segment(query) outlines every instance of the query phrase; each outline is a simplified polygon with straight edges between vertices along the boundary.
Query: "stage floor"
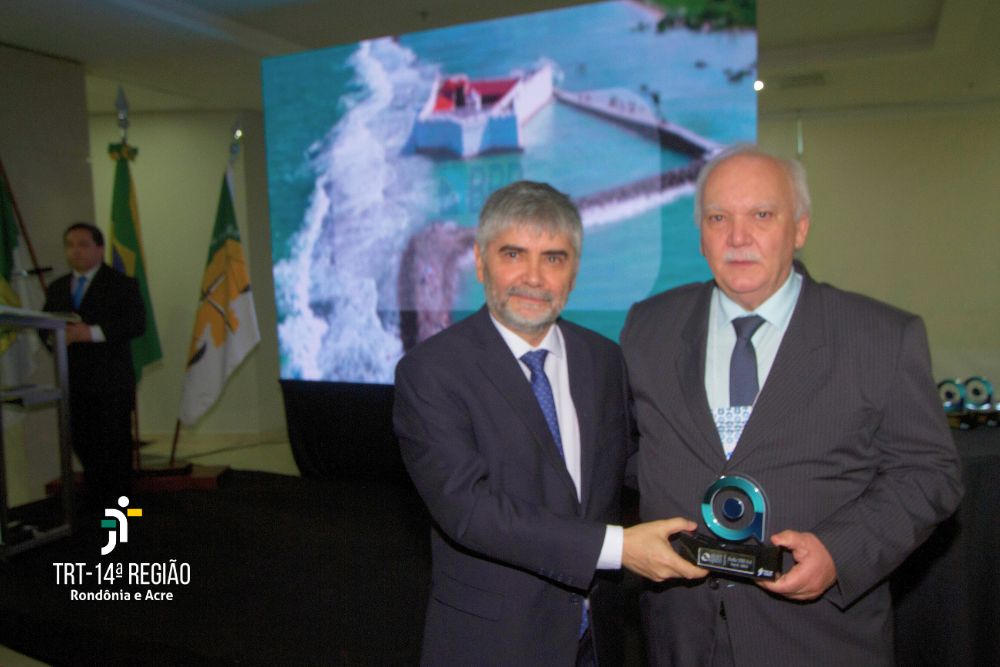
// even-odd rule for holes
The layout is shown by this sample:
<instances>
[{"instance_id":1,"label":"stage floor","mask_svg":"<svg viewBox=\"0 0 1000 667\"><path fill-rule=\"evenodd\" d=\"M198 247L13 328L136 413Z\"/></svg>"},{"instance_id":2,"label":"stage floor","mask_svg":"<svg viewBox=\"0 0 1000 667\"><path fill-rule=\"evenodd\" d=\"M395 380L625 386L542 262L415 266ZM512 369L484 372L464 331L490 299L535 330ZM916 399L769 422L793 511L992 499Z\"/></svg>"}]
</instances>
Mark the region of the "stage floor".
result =
<instances>
[{"instance_id":1,"label":"stage floor","mask_svg":"<svg viewBox=\"0 0 1000 667\"><path fill-rule=\"evenodd\" d=\"M82 514L74 536L19 554L0 566L0 644L52 665L117 664L414 664L418 661L422 620L429 586L428 516L411 488L373 483L323 482L262 472L229 471L217 490L133 495L128 507L142 509L142 516L129 518L128 541L102 557L109 530L100 526L101 511ZM188 584L158 581L159 567L167 575L171 564L189 564L190 576ZM122 564L125 576L112 582L97 582L97 569L106 570L108 563ZM70 583L65 575L80 569L58 563L84 563L83 583ZM124 599L80 600L72 597L100 591ZM130 581L127 569L147 564L144 582L139 569ZM172 599L144 599L151 595L172 594Z\"/></svg>"}]
</instances>

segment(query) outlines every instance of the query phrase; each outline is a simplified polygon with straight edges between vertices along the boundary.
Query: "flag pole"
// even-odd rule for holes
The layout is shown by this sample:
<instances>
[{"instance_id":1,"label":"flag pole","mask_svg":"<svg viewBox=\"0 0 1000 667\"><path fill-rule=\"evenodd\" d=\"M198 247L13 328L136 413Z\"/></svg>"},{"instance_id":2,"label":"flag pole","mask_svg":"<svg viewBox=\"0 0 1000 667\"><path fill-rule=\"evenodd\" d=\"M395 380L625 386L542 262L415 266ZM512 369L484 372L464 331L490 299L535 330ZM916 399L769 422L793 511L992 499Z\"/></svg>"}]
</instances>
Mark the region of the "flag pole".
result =
<instances>
[{"instance_id":1,"label":"flag pole","mask_svg":"<svg viewBox=\"0 0 1000 667\"><path fill-rule=\"evenodd\" d=\"M136 473L141 473L143 469L141 459L141 437L139 429L138 406L138 384L134 388L132 412L133 462L133 468ZM120 130L123 152L127 151L127 129L129 125L128 113L129 109L123 87L119 86L115 104L117 115L117 124Z\"/></svg>"},{"instance_id":2,"label":"flag pole","mask_svg":"<svg viewBox=\"0 0 1000 667\"><path fill-rule=\"evenodd\" d=\"M12 209L14 212L20 233L25 242L33 268L31 272L35 274L39 281L43 294L47 293L47 287L44 275L44 270L51 270L51 267L41 268L39 265L36 254L14 194L8 175L3 164L2 158L0 158L0 181L6 185L7 193L10 199Z\"/></svg>"},{"instance_id":3,"label":"flag pole","mask_svg":"<svg viewBox=\"0 0 1000 667\"><path fill-rule=\"evenodd\" d=\"M233 125L230 131L231 140L229 147L229 156L227 166L227 174L240 154L241 140L243 134L241 117L238 116ZM169 466L174 464L182 426L182 420L179 416L176 421L171 450ZM224 194L229 191L224 177L223 187ZM197 330L197 315L195 329ZM182 390L182 405L183 403L183 388ZM220 211L222 205L220 199ZM208 294L202 294L203 298ZM189 365L192 360L188 360ZM217 220L216 224L218 224L218 213Z\"/></svg>"},{"instance_id":4,"label":"flag pole","mask_svg":"<svg viewBox=\"0 0 1000 667\"><path fill-rule=\"evenodd\" d=\"M129 109L127 99L125 95L123 87L119 86L115 104L117 112L117 123L120 130L122 144L127 146L127 130L130 124L128 117Z\"/></svg>"},{"instance_id":5,"label":"flag pole","mask_svg":"<svg viewBox=\"0 0 1000 667\"><path fill-rule=\"evenodd\" d=\"M178 418L176 422L174 434L172 444L171 453L168 465L173 466L175 462L175 458L181 427L181 420Z\"/></svg>"},{"instance_id":6,"label":"flag pole","mask_svg":"<svg viewBox=\"0 0 1000 667\"><path fill-rule=\"evenodd\" d=\"M242 127L242 120L238 116L231 129L232 138L229 149L229 158L228 165L231 167L235 162L239 155L241 147L241 139L243 134Z\"/></svg>"}]
</instances>

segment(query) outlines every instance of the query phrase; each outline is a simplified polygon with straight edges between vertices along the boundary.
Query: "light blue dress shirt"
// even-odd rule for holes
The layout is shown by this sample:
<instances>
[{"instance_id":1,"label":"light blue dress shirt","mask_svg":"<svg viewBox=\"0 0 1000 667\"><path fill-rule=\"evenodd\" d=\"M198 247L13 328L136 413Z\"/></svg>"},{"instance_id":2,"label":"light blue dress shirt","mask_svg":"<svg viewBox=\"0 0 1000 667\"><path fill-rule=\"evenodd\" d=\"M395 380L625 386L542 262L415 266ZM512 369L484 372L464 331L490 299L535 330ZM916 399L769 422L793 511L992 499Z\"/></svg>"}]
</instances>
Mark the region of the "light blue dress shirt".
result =
<instances>
[{"instance_id":1,"label":"light blue dress shirt","mask_svg":"<svg viewBox=\"0 0 1000 667\"><path fill-rule=\"evenodd\" d=\"M705 388L710 409L728 458L732 455L744 427L752 412L752 406L730 407L729 402L729 363L737 339L731 320L756 313L766 321L752 336L757 361L758 385L762 391L795 308L802 287L802 276L793 269L783 285L754 311L746 311L716 287L711 298L706 349Z\"/></svg>"},{"instance_id":2,"label":"light blue dress shirt","mask_svg":"<svg viewBox=\"0 0 1000 667\"><path fill-rule=\"evenodd\" d=\"M81 302L89 289L95 276L101 265L97 264L88 271L81 273L74 270L71 282L71 295L75 292L76 287L80 278L85 276L86 280L81 297ZM105 342L106 339L104 335L103 330L99 325L92 325L89 327L91 336L91 342L96 343Z\"/></svg>"}]
</instances>

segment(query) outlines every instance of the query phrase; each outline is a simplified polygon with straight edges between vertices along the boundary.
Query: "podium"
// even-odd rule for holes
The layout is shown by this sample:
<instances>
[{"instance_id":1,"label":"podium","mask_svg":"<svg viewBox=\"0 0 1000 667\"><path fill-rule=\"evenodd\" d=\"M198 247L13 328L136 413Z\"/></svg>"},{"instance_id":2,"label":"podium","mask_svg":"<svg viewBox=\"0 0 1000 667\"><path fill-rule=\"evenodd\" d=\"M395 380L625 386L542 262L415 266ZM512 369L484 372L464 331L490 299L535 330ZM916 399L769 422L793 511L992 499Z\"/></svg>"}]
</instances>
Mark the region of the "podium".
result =
<instances>
[{"instance_id":1,"label":"podium","mask_svg":"<svg viewBox=\"0 0 1000 667\"><path fill-rule=\"evenodd\" d=\"M8 504L5 450L2 427L2 411L0 411L0 558L4 558L72 533L74 513L72 456L70 442L69 384L66 342L66 325L75 316L0 306L0 327L8 328L48 330L52 332L55 385L28 385L0 388L0 400L3 404L30 407L55 404L58 416L58 442L62 484L61 505L61 520L57 525L41 530L33 527L12 526Z\"/></svg>"}]
</instances>

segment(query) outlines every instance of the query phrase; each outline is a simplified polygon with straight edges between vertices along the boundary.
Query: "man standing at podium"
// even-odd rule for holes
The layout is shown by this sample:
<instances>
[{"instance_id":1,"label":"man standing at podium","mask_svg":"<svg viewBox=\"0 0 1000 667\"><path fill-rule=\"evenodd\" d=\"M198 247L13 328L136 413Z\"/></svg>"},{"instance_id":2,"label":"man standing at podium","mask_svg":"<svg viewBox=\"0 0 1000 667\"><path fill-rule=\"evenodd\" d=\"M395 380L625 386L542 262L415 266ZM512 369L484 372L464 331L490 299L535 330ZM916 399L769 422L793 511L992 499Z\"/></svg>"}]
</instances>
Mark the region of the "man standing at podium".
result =
<instances>
[{"instance_id":1,"label":"man standing at podium","mask_svg":"<svg viewBox=\"0 0 1000 667\"><path fill-rule=\"evenodd\" d=\"M78 222L70 225L64 234L64 250L72 272L57 279L48 288L44 310L77 313L81 321L69 323L66 329L70 389L69 396L72 447L83 465L88 503L103 506L127 491L130 483L132 446L131 414L135 398L135 378L129 341L143 333L145 325L145 310L137 282L103 263L104 239L100 229L89 223Z\"/></svg>"}]
</instances>

